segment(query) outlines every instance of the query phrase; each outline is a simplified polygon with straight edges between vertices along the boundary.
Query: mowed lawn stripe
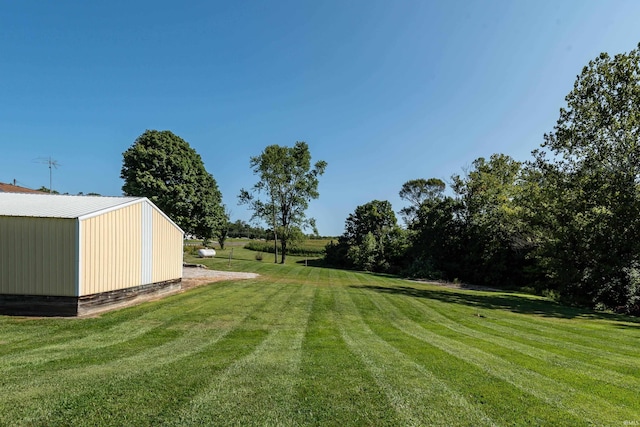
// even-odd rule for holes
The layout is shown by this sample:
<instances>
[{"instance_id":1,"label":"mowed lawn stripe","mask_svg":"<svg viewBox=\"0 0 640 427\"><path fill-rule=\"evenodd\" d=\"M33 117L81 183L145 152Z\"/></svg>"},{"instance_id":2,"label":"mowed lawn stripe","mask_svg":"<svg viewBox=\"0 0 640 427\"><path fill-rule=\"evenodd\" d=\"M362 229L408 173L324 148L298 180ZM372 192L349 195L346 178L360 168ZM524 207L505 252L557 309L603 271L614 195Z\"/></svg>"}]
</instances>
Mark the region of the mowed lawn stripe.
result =
<instances>
[{"instance_id":1,"label":"mowed lawn stripe","mask_svg":"<svg viewBox=\"0 0 640 427\"><path fill-rule=\"evenodd\" d=\"M576 357L578 352L572 351L570 344L550 346L538 339L525 339L515 329L505 327L495 328L487 326L493 316L489 313L480 317L454 306L433 305L426 301L420 301L413 299L411 304L415 312L406 309L402 312L425 327L425 322L436 322L454 331L484 342L491 346L500 346L508 352L503 355L508 358L509 353L516 352L534 359L528 362L521 360L517 361L532 370L547 369L554 369L554 376L561 377L563 381L580 383L587 382L587 384L581 384L582 388L598 385L594 390L601 390L603 383L628 390L610 389L611 394L604 389L603 394L616 395L616 403L620 403L619 399L626 396L630 403L637 403L637 391L640 387L640 379L593 363L585 362L594 360L593 354L583 352L579 353L581 358ZM637 363L638 358L627 358L623 361L630 364Z\"/></svg>"},{"instance_id":2,"label":"mowed lawn stripe","mask_svg":"<svg viewBox=\"0 0 640 427\"><path fill-rule=\"evenodd\" d=\"M386 301L387 297L383 294L378 292L366 292L370 299L380 311L382 316L387 317L396 328L406 334L422 340L447 352L452 356L463 360L480 368L489 374L508 382L523 391L565 412L567 416L576 417L589 424L609 424L613 420L627 420L637 416L637 410L618 406L592 396L589 392L576 389L563 382L546 376L509 361L495 354L439 324L434 324L434 329L428 329L410 319L394 306Z\"/></svg>"},{"instance_id":3,"label":"mowed lawn stripe","mask_svg":"<svg viewBox=\"0 0 640 427\"><path fill-rule=\"evenodd\" d=\"M301 377L297 387L297 424L321 426L339 424L343 426L396 426L401 424L396 411L391 408L384 393L359 359L349 348L343 339L336 324L334 308L334 297L332 291L325 285L317 289L302 349ZM348 275L331 272L329 282L333 287L341 283L341 279Z\"/></svg>"},{"instance_id":4,"label":"mowed lawn stripe","mask_svg":"<svg viewBox=\"0 0 640 427\"><path fill-rule=\"evenodd\" d=\"M203 315L198 326L185 329L181 327L173 331L173 339L155 346L138 348L133 354L125 357L101 358L93 363L76 365L60 364L61 370L49 370L31 371L27 365L23 376L10 380L4 375L0 377L6 394L0 406L0 417L6 414L7 420L20 420L20 415L12 417L13 413L20 414L22 407L37 406L43 417L64 401L89 393L102 396L109 400L108 396L93 389L108 390L106 384L119 382L131 384L150 375L167 370L172 363L181 364L183 360L199 353L211 353L219 341L236 329L257 310L267 304L273 304L273 300L286 300L286 287L274 286L267 288L239 285L233 299L219 300L214 287L207 291L197 290L201 293L199 305L204 301L209 301L212 306L207 315ZM228 313L234 313L231 321L219 322L220 317L226 318ZM116 402L124 407L129 403L125 399ZM67 322L82 322L78 319L66 319ZM136 307L132 307L131 310L135 317ZM36 415L29 413L29 420ZM182 298L182 294L170 298ZM210 320L212 328L206 327ZM168 324L170 331L174 325ZM233 306L235 300L238 306Z\"/></svg>"},{"instance_id":5,"label":"mowed lawn stripe","mask_svg":"<svg viewBox=\"0 0 640 427\"><path fill-rule=\"evenodd\" d=\"M483 320L482 326L499 334L509 335L512 339L527 342L533 342L540 345L576 360L587 361L591 364L626 375L635 375L640 379L640 360L637 356L637 348L635 353L626 350L621 352L618 343L600 338L593 338L589 341L582 340L579 344L572 340L565 340L552 328L551 333L544 320L536 319L523 320L509 316L494 316L487 314ZM440 310L447 311L447 306L441 306Z\"/></svg>"},{"instance_id":6,"label":"mowed lawn stripe","mask_svg":"<svg viewBox=\"0 0 640 427\"><path fill-rule=\"evenodd\" d=\"M23 420L25 425L68 426L89 426L112 425L124 426L151 425L160 425L168 419L173 419L177 411L185 405L211 381L211 377L253 350L265 340L266 332L258 330L234 330L215 340L215 345L184 355L178 360L158 366L151 366L146 369L136 369L133 373L116 372L76 384L70 389L61 390L56 399L38 403L37 412L27 413ZM23 424L13 421L11 425Z\"/></svg>"},{"instance_id":7,"label":"mowed lawn stripe","mask_svg":"<svg viewBox=\"0 0 640 427\"><path fill-rule=\"evenodd\" d=\"M341 334L346 343L367 368L378 385L384 392L391 405L404 425L465 425L474 426L495 424L482 410L468 402L462 395L451 390L448 385L423 366L414 362L390 343L382 339L371 330L364 321L360 312L346 288L334 287L336 316Z\"/></svg>"},{"instance_id":8,"label":"mowed lawn stripe","mask_svg":"<svg viewBox=\"0 0 640 427\"><path fill-rule=\"evenodd\" d=\"M76 358L87 358L116 349L125 349L129 341L134 348L141 342L147 339L146 335L153 335L157 333L157 329L165 323L158 321L131 321L129 322L121 323L107 330L91 335L75 339L68 337L66 341L52 343L20 352L13 351L9 354L0 357L0 362L4 374L9 374L12 370L28 368L30 371L38 369L38 365L47 364L49 369L55 361L67 361L70 355Z\"/></svg>"},{"instance_id":9,"label":"mowed lawn stripe","mask_svg":"<svg viewBox=\"0 0 640 427\"><path fill-rule=\"evenodd\" d=\"M532 309L528 312L520 312L506 308L497 310L505 314L495 318L496 323L500 323L510 328L515 328L552 339L558 339L564 342L579 346L585 345L589 348L593 348L608 351L615 347L617 353L627 356L637 354L637 348L634 344L633 338L640 338L640 324L624 320L632 318L603 313L591 313L587 310L570 317L566 314L559 313L555 316L552 309L547 313L542 312L545 302L552 307L556 304L548 301L538 301L535 297L520 295L519 298L526 302L533 301L536 306L540 306L539 313ZM483 298L496 299L493 295L483 292L479 292L473 297L479 300ZM626 330L624 334L617 333L622 327ZM457 291L458 294L466 294L470 291ZM620 319L616 321L608 320L615 317ZM576 310L566 307L567 311ZM483 313L482 307L477 307ZM509 298L515 299L516 295Z\"/></svg>"},{"instance_id":10,"label":"mowed lawn stripe","mask_svg":"<svg viewBox=\"0 0 640 427\"><path fill-rule=\"evenodd\" d=\"M543 335L558 337L563 340L577 344L584 343L590 347L602 345L606 350L610 343L616 343L615 347L628 355L636 354L637 348L629 338L640 338L640 320L631 317L591 311L572 307L563 306L543 298L536 296L497 291L474 291L449 288L432 284L398 279L390 279L380 276L373 276L369 281L370 285L380 286L381 290L391 290L395 293L402 293L427 300L445 307L453 302L456 307L473 309L480 313L497 311L502 313L500 320L510 320L524 328L544 327ZM625 334L619 334L618 329L625 329Z\"/></svg>"},{"instance_id":11,"label":"mowed lawn stripe","mask_svg":"<svg viewBox=\"0 0 640 427\"><path fill-rule=\"evenodd\" d=\"M130 309L126 308L98 318L70 319L48 319L6 318L1 324L2 335L10 335L26 329L32 329L34 325L47 324L48 328L39 328L48 333L32 336L27 349L14 344L3 346L0 355L0 366L8 370L14 367L27 366L32 370L38 363L49 363L58 359L63 359L74 353L78 358L84 354L88 357L103 349L131 341L173 321L167 314L168 310L177 308L176 313L185 313L193 311L194 307L203 305L198 292L194 291L179 298L166 298L154 304L145 304L134 308L135 314L134 319L129 315ZM225 293L220 295L221 300L226 299L233 288L223 285L218 290ZM158 317L158 312L165 313Z\"/></svg>"},{"instance_id":12,"label":"mowed lawn stripe","mask_svg":"<svg viewBox=\"0 0 640 427\"><path fill-rule=\"evenodd\" d=\"M86 319L32 319L0 317L0 425L410 425L617 425L640 418L640 402L633 401L633 386L639 376L639 354L632 352L639 332L631 319L558 306L527 295L452 290L378 275L252 260L254 255L238 251L243 257L242 270L262 273L258 279L223 282L192 289L183 294ZM215 259L202 262L227 267L227 260ZM563 327L570 338L563 342Z\"/></svg>"},{"instance_id":13,"label":"mowed lawn stripe","mask_svg":"<svg viewBox=\"0 0 640 427\"><path fill-rule=\"evenodd\" d=\"M576 426L589 424L578 417L561 413L554 407L522 390L505 380L494 376L475 364L459 358L453 357L450 353L424 340L408 334L396 327L391 319L383 316L367 294L354 295L363 310L365 320L372 330L418 364L422 365L450 387L462 395L472 404L482 409L496 425L535 425ZM458 425L457 413L452 411L450 425Z\"/></svg>"},{"instance_id":14,"label":"mowed lawn stripe","mask_svg":"<svg viewBox=\"0 0 640 427\"><path fill-rule=\"evenodd\" d=\"M296 412L294 397L299 375L302 344L313 302L315 290L314 286L286 284L289 298L276 305L268 306L254 313L245 327L252 328L262 328L267 335L262 343L249 354L237 360L223 371L211 378L210 384L189 402L175 418L175 425L224 425L232 418L237 425L252 424L252 420L259 419L263 425L287 425L294 419Z\"/></svg>"},{"instance_id":15,"label":"mowed lawn stripe","mask_svg":"<svg viewBox=\"0 0 640 427\"><path fill-rule=\"evenodd\" d=\"M640 325L626 317L602 314L607 319L612 317L619 318L619 322L599 318L597 313L590 313L587 309L581 312L574 308L562 307L558 311L564 310L574 315L575 319L557 318L552 309L558 306L553 303L539 300L539 297L509 294L505 295L513 306L509 306L506 302L495 303L496 299L500 300L501 292L486 292L449 289L438 286L394 279L389 281L379 277L373 277L368 284L369 289L385 293L411 295L436 310L453 318L460 314L459 321L481 316L484 326L495 329L498 333L541 343L570 352L572 357L588 361L625 375L634 373L640 375L640 360L634 338L640 329ZM617 328L624 328L624 333L614 333L616 340L610 338L611 333L603 334L598 333L604 328L612 330L611 323ZM523 307L530 303L535 305L529 311L541 313L535 314L523 313ZM548 313L541 312L547 302L551 308ZM584 326L585 334L578 333ZM497 308L486 308L496 304ZM556 316L566 316L559 312ZM485 298L491 302L483 302Z\"/></svg>"},{"instance_id":16,"label":"mowed lawn stripe","mask_svg":"<svg viewBox=\"0 0 640 427\"><path fill-rule=\"evenodd\" d=\"M103 319L112 326L106 329L100 327L100 319L63 319L57 321L66 323L70 328L79 328L84 334L88 330L93 330L95 337L89 341L84 335L77 340L69 339L70 351L42 351L37 348L31 352L24 352L23 356L0 357L0 367L4 372L19 367L32 373L38 370L38 364L51 364L59 359L70 358L75 359L85 357L94 358L106 353L105 358L92 361L92 365L103 363L108 364L113 361L103 349L86 346L87 342L104 342L104 335L112 336L114 328L121 331L139 328L145 330L150 323L155 326L154 330L163 329L157 332L162 335L166 334L166 330L174 331L172 341L149 350L155 354L149 356L143 351L139 351L129 356L134 360L142 358L152 358L159 364L163 358L171 358L180 354L168 350L174 347L188 349L193 340L197 339L198 331L191 328L190 318L194 316L191 304L201 307L208 304L209 308L200 314L196 314L197 326L202 329L209 323L207 315L216 312L216 319L212 326L224 332L230 330L260 305L264 304L280 290L278 287L251 293L248 288L246 294L236 292L232 298L219 298L201 289L193 290L199 297L194 299L192 294L183 294L169 297L165 300L153 302L147 305L161 305L168 306L173 304L173 300L184 300L185 304L173 306L170 311L176 311L175 315L166 314L172 321L150 320L142 305L124 309L129 315L122 319L120 323L114 325L108 320L112 313L105 314ZM117 338L114 345L130 342L132 347L136 349L137 334L129 335L123 332L122 336ZM244 306L230 311L227 306L235 299ZM219 322L217 319L225 317L225 312L230 314L229 322ZM128 357L120 357L121 362L128 362ZM42 358L34 360L34 353ZM62 363L61 366L68 368L69 364ZM84 344L81 347L77 345L78 341ZM87 329L85 322L91 323ZM77 371L78 365L72 365ZM50 349L45 344L44 349ZM126 324L126 328L119 327ZM183 321L176 322L177 318Z\"/></svg>"}]
</instances>

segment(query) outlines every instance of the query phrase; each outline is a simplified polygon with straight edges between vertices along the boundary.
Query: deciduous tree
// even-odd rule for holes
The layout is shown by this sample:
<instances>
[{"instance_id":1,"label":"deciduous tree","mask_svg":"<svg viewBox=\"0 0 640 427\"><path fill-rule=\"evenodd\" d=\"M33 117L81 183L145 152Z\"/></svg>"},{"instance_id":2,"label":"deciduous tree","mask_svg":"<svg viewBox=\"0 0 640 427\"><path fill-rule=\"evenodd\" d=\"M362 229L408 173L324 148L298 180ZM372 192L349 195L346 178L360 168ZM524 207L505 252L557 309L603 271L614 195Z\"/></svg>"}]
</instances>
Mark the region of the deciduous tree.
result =
<instances>
[{"instance_id":1,"label":"deciduous tree","mask_svg":"<svg viewBox=\"0 0 640 427\"><path fill-rule=\"evenodd\" d=\"M410 203L408 207L401 209L400 213L407 225L409 225L413 222L420 207L426 201L437 201L442 200L446 186L444 182L437 178L433 178L425 179L421 178L407 181L403 184L399 194L400 198Z\"/></svg>"},{"instance_id":2,"label":"deciduous tree","mask_svg":"<svg viewBox=\"0 0 640 427\"><path fill-rule=\"evenodd\" d=\"M534 152L535 160L533 167L540 177L542 200L548 212L540 259L546 269L549 280L554 281L566 297L592 304L602 304L608 307L626 306L630 310L638 306L640 299L640 46L626 54L619 54L612 57L604 53L584 67L566 98L567 106L560 110L560 116L553 131L546 135L541 150Z\"/></svg>"},{"instance_id":3,"label":"deciduous tree","mask_svg":"<svg viewBox=\"0 0 640 427\"><path fill-rule=\"evenodd\" d=\"M281 243L281 263L285 262L288 242L292 231L292 227L309 227L316 228L314 220L305 216L310 200L319 198L318 186L320 177L324 172L327 165L326 161L318 161L311 167L311 156L308 145L304 142L297 142L293 147L274 145L267 146L259 156L251 157L250 164L254 174L259 176L259 180L251 190L242 189L239 196L239 203L248 205L253 212L253 218L262 220L271 227L274 232L274 241L277 249L278 230Z\"/></svg>"},{"instance_id":4,"label":"deciduous tree","mask_svg":"<svg viewBox=\"0 0 640 427\"><path fill-rule=\"evenodd\" d=\"M216 237L221 250L224 250L226 240L229 234L231 226L230 217L231 219L231 213L228 209L224 209L224 216L219 227L216 232Z\"/></svg>"},{"instance_id":5,"label":"deciduous tree","mask_svg":"<svg viewBox=\"0 0 640 427\"><path fill-rule=\"evenodd\" d=\"M200 156L186 141L169 131L147 130L135 140L134 144L123 154L123 164L120 177L124 180L123 193L129 196L143 196L148 198L155 204L185 231L205 240L212 238L223 220L224 212L221 201L221 194L212 175L207 172Z\"/></svg>"},{"instance_id":6,"label":"deciduous tree","mask_svg":"<svg viewBox=\"0 0 640 427\"><path fill-rule=\"evenodd\" d=\"M349 215L345 222L345 231L340 240L343 246L348 246L347 257L354 267L365 270L386 271L390 270L392 266L396 266L403 254L405 241L404 231L398 227L396 217L390 202L374 200L363 205L358 206L353 213Z\"/></svg>"},{"instance_id":7,"label":"deciduous tree","mask_svg":"<svg viewBox=\"0 0 640 427\"><path fill-rule=\"evenodd\" d=\"M454 191L459 197L463 207L462 212L466 242L465 265L468 272L465 279L477 283L499 286L503 284L523 284L522 270L526 260L526 256L530 248L527 229L522 219L521 196L521 163L504 154L493 154L489 160L480 157L474 161L471 169L463 176L456 175L452 178Z\"/></svg>"}]
</instances>

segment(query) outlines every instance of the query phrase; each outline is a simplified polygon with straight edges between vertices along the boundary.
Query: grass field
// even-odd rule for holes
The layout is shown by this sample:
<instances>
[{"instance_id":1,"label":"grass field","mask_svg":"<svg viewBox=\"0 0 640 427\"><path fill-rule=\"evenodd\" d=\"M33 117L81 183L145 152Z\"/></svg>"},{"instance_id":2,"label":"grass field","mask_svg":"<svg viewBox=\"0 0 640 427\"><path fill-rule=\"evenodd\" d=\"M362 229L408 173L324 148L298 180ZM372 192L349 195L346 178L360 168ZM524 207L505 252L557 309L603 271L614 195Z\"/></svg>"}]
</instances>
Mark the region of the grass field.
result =
<instances>
[{"instance_id":1,"label":"grass field","mask_svg":"<svg viewBox=\"0 0 640 427\"><path fill-rule=\"evenodd\" d=\"M388 426L407 425L471 426L494 425L640 425L640 325L639 320L560 306L537 297L508 293L457 290L380 276L305 266L293 256L288 265L254 261L254 253L237 247L230 263L226 250L218 258L202 261L219 270L258 271L260 279L223 282L192 289L179 295L85 319L40 319L0 317L0 425L52 426L57 425L355 425Z\"/></svg>"}]
</instances>

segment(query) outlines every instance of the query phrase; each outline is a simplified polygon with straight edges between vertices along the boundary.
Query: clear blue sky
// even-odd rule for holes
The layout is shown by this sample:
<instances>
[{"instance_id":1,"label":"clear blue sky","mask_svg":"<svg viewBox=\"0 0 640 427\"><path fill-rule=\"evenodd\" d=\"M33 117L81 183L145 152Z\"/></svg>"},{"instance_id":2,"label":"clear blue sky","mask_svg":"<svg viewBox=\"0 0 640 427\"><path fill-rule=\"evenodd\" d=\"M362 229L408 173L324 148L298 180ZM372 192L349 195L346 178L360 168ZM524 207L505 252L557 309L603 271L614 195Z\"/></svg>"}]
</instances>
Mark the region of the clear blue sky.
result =
<instances>
[{"instance_id":1,"label":"clear blue sky","mask_svg":"<svg viewBox=\"0 0 640 427\"><path fill-rule=\"evenodd\" d=\"M323 235L341 235L346 217L358 206L374 199L389 200L396 211L403 207L397 191L409 179L436 177L446 180L477 158L500 152L525 161L542 141L543 134L552 130L565 97L583 66L601 52L626 53L640 43L640 1L597 1L593 0L519 1L388 1L132 1L8 1L0 5L0 180L35 188L49 184L49 169L35 159L50 156L62 165L53 174L53 188L61 192L121 195L121 155L145 129L170 130L185 139L199 153L218 184L233 218L248 220L250 214L236 203L239 190L255 184L248 160L271 144L292 145L299 140L308 142L314 159L328 161L328 167L320 182L320 196L309 209Z\"/></svg>"}]
</instances>

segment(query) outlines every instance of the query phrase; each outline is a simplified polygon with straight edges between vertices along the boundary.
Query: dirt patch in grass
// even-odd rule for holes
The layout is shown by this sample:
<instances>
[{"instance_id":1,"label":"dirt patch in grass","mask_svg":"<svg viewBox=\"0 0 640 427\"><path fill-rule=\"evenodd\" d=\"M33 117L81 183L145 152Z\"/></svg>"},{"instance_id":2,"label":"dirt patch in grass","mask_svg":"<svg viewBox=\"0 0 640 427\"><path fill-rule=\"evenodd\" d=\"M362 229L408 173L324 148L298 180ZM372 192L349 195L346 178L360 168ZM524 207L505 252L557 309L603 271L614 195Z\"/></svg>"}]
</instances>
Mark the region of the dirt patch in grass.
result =
<instances>
[{"instance_id":1,"label":"dirt patch in grass","mask_svg":"<svg viewBox=\"0 0 640 427\"><path fill-rule=\"evenodd\" d=\"M410 282L422 283L439 286L455 289L468 290L484 291L499 292L505 292L502 290L485 286L469 284L440 281L427 280L417 279L411 279Z\"/></svg>"},{"instance_id":2,"label":"dirt patch in grass","mask_svg":"<svg viewBox=\"0 0 640 427\"><path fill-rule=\"evenodd\" d=\"M185 290L202 285L219 281L228 280L246 279L257 278L259 275L255 273L237 272L231 272L212 270L206 268L198 267L185 266L183 270L182 289Z\"/></svg>"}]
</instances>

